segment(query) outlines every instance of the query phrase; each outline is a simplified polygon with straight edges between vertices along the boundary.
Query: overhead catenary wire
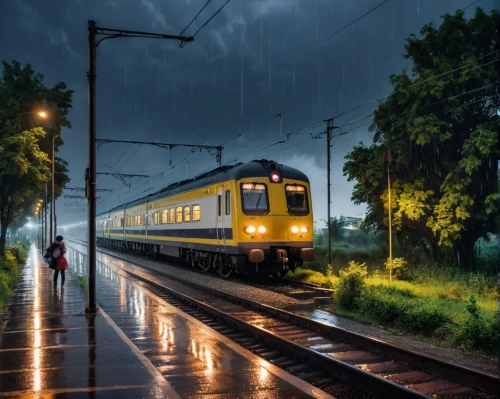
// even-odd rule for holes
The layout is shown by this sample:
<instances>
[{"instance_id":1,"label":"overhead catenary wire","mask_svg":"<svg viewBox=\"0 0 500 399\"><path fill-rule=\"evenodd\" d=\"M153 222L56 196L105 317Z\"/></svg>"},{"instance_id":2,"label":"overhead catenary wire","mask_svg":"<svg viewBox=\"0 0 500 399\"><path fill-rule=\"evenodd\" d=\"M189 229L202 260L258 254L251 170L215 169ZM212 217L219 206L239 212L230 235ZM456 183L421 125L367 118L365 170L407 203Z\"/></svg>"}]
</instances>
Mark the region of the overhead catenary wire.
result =
<instances>
[{"instance_id":1,"label":"overhead catenary wire","mask_svg":"<svg viewBox=\"0 0 500 399\"><path fill-rule=\"evenodd\" d=\"M205 4L191 21L184 29L179 35L180 36L184 35L183 34L191 25L198 17L201 13L208 5L212 0L207 0L207 1Z\"/></svg>"},{"instance_id":2,"label":"overhead catenary wire","mask_svg":"<svg viewBox=\"0 0 500 399\"><path fill-rule=\"evenodd\" d=\"M231 1L229 0L227 0L209 19L197 30L193 36L193 38L210 22L223 8Z\"/></svg>"},{"instance_id":3,"label":"overhead catenary wire","mask_svg":"<svg viewBox=\"0 0 500 399\"><path fill-rule=\"evenodd\" d=\"M328 37L323 41L326 42L334 37L355 23L371 13L389 1L390 0L384 0L384 1L380 3L376 6L359 17L349 23Z\"/></svg>"},{"instance_id":4,"label":"overhead catenary wire","mask_svg":"<svg viewBox=\"0 0 500 399\"><path fill-rule=\"evenodd\" d=\"M388 94L382 97L378 97L356 106L348 110L334 116L333 119L336 119L377 101L381 102L392 95L404 92L419 85L427 82L433 79L440 77L445 76L467 67L471 67L470 60L463 61L468 64L463 65L446 72L431 76L422 81L416 82L404 88ZM494 60L475 66L469 70L471 71L480 68L495 62L500 59L496 58ZM500 52L500 50L496 50L491 52L480 57L474 59L479 60L496 53Z\"/></svg>"}]
</instances>

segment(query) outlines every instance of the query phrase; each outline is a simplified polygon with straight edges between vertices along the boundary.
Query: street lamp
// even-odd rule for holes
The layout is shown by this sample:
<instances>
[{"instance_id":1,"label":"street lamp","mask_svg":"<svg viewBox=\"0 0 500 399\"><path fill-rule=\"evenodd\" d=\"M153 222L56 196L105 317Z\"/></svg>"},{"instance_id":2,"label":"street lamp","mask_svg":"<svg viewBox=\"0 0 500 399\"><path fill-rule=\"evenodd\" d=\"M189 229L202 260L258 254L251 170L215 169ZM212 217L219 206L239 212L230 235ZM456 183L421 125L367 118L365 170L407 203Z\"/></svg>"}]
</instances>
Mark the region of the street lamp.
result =
<instances>
[{"instance_id":1,"label":"street lamp","mask_svg":"<svg viewBox=\"0 0 500 399\"><path fill-rule=\"evenodd\" d=\"M47 116L47 113L43 111L29 111L27 112L19 113L18 116L28 114L36 114L41 117L44 118L48 117Z\"/></svg>"},{"instance_id":2,"label":"street lamp","mask_svg":"<svg viewBox=\"0 0 500 399\"><path fill-rule=\"evenodd\" d=\"M52 161L51 176L51 195L50 218L50 231L49 242L55 241L57 226L57 219L55 211L55 203L56 205L55 196L55 135L53 132L52 137L52 156L51 163ZM17 115L36 114L40 117L45 119L49 117L46 111L26 111Z\"/></svg>"}]
</instances>

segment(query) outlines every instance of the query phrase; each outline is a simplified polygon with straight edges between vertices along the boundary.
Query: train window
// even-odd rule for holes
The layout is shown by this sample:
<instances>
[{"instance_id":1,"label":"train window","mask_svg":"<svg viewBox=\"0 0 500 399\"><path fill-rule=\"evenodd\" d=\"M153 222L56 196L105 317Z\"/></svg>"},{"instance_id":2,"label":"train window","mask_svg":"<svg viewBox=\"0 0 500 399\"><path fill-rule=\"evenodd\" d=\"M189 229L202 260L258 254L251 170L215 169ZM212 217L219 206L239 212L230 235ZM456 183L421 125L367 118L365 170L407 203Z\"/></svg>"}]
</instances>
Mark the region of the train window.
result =
<instances>
[{"instance_id":1,"label":"train window","mask_svg":"<svg viewBox=\"0 0 500 399\"><path fill-rule=\"evenodd\" d=\"M166 209L161 212L161 224L165 224L169 223L168 216L168 209Z\"/></svg>"},{"instance_id":2,"label":"train window","mask_svg":"<svg viewBox=\"0 0 500 399\"><path fill-rule=\"evenodd\" d=\"M175 209L173 208L172 207L169 211L169 218L168 223L175 223Z\"/></svg>"},{"instance_id":3,"label":"train window","mask_svg":"<svg viewBox=\"0 0 500 399\"><path fill-rule=\"evenodd\" d=\"M200 205L193 205L193 221L200 221L201 217L201 212Z\"/></svg>"},{"instance_id":4,"label":"train window","mask_svg":"<svg viewBox=\"0 0 500 399\"><path fill-rule=\"evenodd\" d=\"M265 184L257 183L241 183L241 192L243 209L243 213L250 215L262 215L269 212L268 198L267 187Z\"/></svg>"},{"instance_id":5,"label":"train window","mask_svg":"<svg viewBox=\"0 0 500 399\"><path fill-rule=\"evenodd\" d=\"M221 201L222 203L221 195L219 195L217 196L218 204L217 202L218 210L218 216L221 216Z\"/></svg>"},{"instance_id":6,"label":"train window","mask_svg":"<svg viewBox=\"0 0 500 399\"><path fill-rule=\"evenodd\" d=\"M120 222L119 227L122 228L124 227L124 218L120 218Z\"/></svg>"},{"instance_id":7,"label":"train window","mask_svg":"<svg viewBox=\"0 0 500 399\"><path fill-rule=\"evenodd\" d=\"M303 216L309 214L309 208L308 204L306 187L301 185L285 185L286 198L288 210L291 214L295 215L299 215Z\"/></svg>"},{"instance_id":8,"label":"train window","mask_svg":"<svg viewBox=\"0 0 500 399\"><path fill-rule=\"evenodd\" d=\"M182 221L182 215L183 217L182 213L183 209L182 207L177 207L176 210L176 223L181 223Z\"/></svg>"},{"instance_id":9,"label":"train window","mask_svg":"<svg viewBox=\"0 0 500 399\"><path fill-rule=\"evenodd\" d=\"M186 222L190 222L191 220L191 206L187 206L185 207L184 208L184 221Z\"/></svg>"},{"instance_id":10,"label":"train window","mask_svg":"<svg viewBox=\"0 0 500 399\"><path fill-rule=\"evenodd\" d=\"M225 213L226 215L230 215L231 205L231 194L230 190L226 190L225 193Z\"/></svg>"}]
</instances>

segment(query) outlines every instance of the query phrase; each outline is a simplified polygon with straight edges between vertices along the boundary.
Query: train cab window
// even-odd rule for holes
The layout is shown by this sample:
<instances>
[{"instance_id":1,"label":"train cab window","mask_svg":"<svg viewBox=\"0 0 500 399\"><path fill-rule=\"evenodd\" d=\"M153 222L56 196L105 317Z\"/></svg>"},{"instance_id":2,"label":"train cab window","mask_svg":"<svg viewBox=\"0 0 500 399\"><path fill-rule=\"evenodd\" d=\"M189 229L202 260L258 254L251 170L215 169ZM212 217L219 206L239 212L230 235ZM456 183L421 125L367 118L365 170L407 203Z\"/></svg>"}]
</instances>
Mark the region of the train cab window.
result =
<instances>
[{"instance_id":1,"label":"train cab window","mask_svg":"<svg viewBox=\"0 0 500 399\"><path fill-rule=\"evenodd\" d=\"M230 215L231 207L231 192L230 190L226 190L225 193L225 213L226 215Z\"/></svg>"},{"instance_id":2,"label":"train cab window","mask_svg":"<svg viewBox=\"0 0 500 399\"><path fill-rule=\"evenodd\" d=\"M172 207L169 211L169 218L168 223L175 223L175 209L173 208Z\"/></svg>"},{"instance_id":3,"label":"train cab window","mask_svg":"<svg viewBox=\"0 0 500 399\"><path fill-rule=\"evenodd\" d=\"M181 207L177 207L176 210L176 223L180 223L182 222L182 218L183 214L182 215L183 208Z\"/></svg>"},{"instance_id":4,"label":"train cab window","mask_svg":"<svg viewBox=\"0 0 500 399\"><path fill-rule=\"evenodd\" d=\"M266 184L256 183L241 183L241 193L242 199L243 213L250 215L263 215L269 211L267 188Z\"/></svg>"},{"instance_id":5,"label":"train cab window","mask_svg":"<svg viewBox=\"0 0 500 399\"><path fill-rule=\"evenodd\" d=\"M187 206L185 207L184 208L184 221L186 222L190 222L191 220L191 206Z\"/></svg>"},{"instance_id":6,"label":"train cab window","mask_svg":"<svg viewBox=\"0 0 500 399\"><path fill-rule=\"evenodd\" d=\"M309 208L308 204L306 187L301 185L285 185L286 198L288 210L291 214L296 215L301 215L303 216L309 214Z\"/></svg>"},{"instance_id":7,"label":"train cab window","mask_svg":"<svg viewBox=\"0 0 500 399\"><path fill-rule=\"evenodd\" d=\"M200 205L193 205L193 221L200 221L201 219L201 212Z\"/></svg>"}]
</instances>

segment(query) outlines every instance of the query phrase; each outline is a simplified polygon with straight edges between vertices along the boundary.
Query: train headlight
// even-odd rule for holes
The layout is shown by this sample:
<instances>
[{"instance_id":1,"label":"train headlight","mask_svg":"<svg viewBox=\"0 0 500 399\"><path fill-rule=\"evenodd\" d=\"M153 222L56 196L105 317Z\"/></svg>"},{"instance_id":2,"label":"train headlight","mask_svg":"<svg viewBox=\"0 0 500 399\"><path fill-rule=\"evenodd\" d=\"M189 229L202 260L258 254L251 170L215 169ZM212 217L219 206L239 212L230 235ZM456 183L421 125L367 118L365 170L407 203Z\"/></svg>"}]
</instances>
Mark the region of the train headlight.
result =
<instances>
[{"instance_id":1,"label":"train headlight","mask_svg":"<svg viewBox=\"0 0 500 399\"><path fill-rule=\"evenodd\" d=\"M297 226L292 226L291 228L291 232L295 234L298 233L299 230Z\"/></svg>"},{"instance_id":2,"label":"train headlight","mask_svg":"<svg viewBox=\"0 0 500 399\"><path fill-rule=\"evenodd\" d=\"M254 226L247 226L244 228L244 232L247 234L251 234L255 233L256 229Z\"/></svg>"},{"instance_id":3,"label":"train headlight","mask_svg":"<svg viewBox=\"0 0 500 399\"><path fill-rule=\"evenodd\" d=\"M258 232L262 234L266 233L267 230L265 226L259 226L258 231Z\"/></svg>"},{"instance_id":4,"label":"train headlight","mask_svg":"<svg viewBox=\"0 0 500 399\"><path fill-rule=\"evenodd\" d=\"M305 227L301 227L301 232L303 233L307 233L309 232L309 228L304 226Z\"/></svg>"}]
</instances>

